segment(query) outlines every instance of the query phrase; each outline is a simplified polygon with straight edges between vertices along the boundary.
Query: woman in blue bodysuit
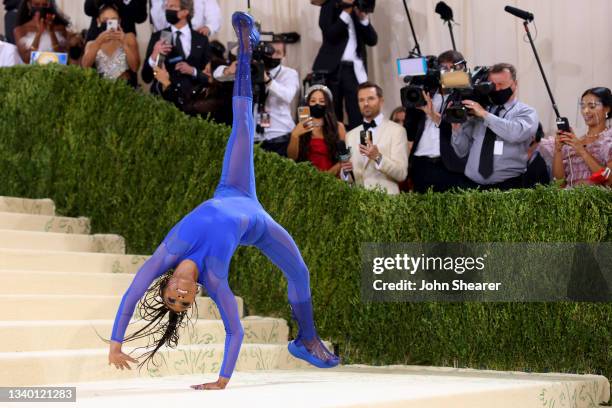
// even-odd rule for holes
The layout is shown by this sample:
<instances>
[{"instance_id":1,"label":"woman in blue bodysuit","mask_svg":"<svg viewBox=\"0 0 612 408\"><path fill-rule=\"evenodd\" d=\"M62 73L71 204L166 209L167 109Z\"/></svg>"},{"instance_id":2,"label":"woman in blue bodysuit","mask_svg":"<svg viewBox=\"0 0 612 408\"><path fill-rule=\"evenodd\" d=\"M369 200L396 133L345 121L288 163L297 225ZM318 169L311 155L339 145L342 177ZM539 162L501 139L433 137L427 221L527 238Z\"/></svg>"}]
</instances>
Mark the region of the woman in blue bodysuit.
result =
<instances>
[{"instance_id":1,"label":"woman in blue bodysuit","mask_svg":"<svg viewBox=\"0 0 612 408\"><path fill-rule=\"evenodd\" d=\"M204 285L208 294L218 306L226 331L225 349L219 378L216 382L191 386L197 389L224 389L233 372L243 339L243 332L236 301L227 280L231 257L239 245L251 245L257 247L282 271L288 282L288 297L293 316L299 327L297 338L287 345L291 354L318 367L327 368L338 365L339 358L326 349L317 334L314 324L308 270L293 239L262 207L256 197L253 157L253 142L254 128L250 66L253 47L258 43L260 37L249 14L236 12L231 19L239 41L238 63L233 98L233 128L225 153L221 178L213 198L204 202L175 225L151 257L143 264L123 297L115 319L110 344L109 363L121 369L130 368L128 362L139 362L121 351L123 341L152 336L155 347L144 355L149 359L164 345L175 347L178 341L177 331L198 293L198 283ZM142 329L124 339L125 332L137 303L142 297L141 314L149 323ZM174 267L174 273L166 272Z\"/></svg>"}]
</instances>

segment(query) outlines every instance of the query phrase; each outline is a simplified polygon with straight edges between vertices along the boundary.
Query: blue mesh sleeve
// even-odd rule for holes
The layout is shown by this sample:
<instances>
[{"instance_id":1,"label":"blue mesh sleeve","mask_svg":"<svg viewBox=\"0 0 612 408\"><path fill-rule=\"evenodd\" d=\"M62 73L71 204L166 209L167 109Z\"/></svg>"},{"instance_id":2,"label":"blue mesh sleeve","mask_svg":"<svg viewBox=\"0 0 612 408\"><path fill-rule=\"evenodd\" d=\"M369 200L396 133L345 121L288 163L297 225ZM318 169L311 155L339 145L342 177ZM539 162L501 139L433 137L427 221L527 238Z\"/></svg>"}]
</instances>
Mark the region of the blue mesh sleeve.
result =
<instances>
[{"instance_id":1,"label":"blue mesh sleeve","mask_svg":"<svg viewBox=\"0 0 612 408\"><path fill-rule=\"evenodd\" d=\"M151 257L144 263L135 276L132 282L123 297L117 312L114 323L112 333L111 340L121 343L123 341L126 329L134 313L135 306L145 293L154 280L162 275L169 269L175 267L178 262L179 255L171 253L168 249L165 243L162 243Z\"/></svg>"},{"instance_id":2,"label":"blue mesh sleeve","mask_svg":"<svg viewBox=\"0 0 612 408\"><path fill-rule=\"evenodd\" d=\"M229 267L229 262L221 262L211 257L207 259L206 264L207 269L203 279L209 296L213 299L219 310L226 332L225 346L223 360L220 372L220 376L230 379L234 371L244 336L244 333L240 318L238 307L235 297L230 288L227 279L220 277L227 276L227 270Z\"/></svg>"}]
</instances>

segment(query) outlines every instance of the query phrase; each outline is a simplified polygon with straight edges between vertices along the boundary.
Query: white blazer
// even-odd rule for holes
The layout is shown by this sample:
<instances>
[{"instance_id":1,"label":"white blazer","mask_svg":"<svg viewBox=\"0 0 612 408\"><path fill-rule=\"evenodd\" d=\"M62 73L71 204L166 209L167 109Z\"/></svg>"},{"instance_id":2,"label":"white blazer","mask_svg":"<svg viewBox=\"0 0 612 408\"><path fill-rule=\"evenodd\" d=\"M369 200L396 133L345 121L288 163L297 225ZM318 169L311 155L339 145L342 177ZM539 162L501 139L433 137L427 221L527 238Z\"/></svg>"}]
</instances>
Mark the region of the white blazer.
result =
<instances>
[{"instance_id":1,"label":"white blazer","mask_svg":"<svg viewBox=\"0 0 612 408\"><path fill-rule=\"evenodd\" d=\"M352 154L351 159L356 184L361 185L368 189L373 189L379 186L386 190L388 194L399 194L398 184L406 179L408 170L408 142L405 128L384 118L376 131L376 144L382 156L382 160L377 167L375 160L367 159L359 153L360 134L363 129L361 125L347 133L346 143L351 149Z\"/></svg>"}]
</instances>

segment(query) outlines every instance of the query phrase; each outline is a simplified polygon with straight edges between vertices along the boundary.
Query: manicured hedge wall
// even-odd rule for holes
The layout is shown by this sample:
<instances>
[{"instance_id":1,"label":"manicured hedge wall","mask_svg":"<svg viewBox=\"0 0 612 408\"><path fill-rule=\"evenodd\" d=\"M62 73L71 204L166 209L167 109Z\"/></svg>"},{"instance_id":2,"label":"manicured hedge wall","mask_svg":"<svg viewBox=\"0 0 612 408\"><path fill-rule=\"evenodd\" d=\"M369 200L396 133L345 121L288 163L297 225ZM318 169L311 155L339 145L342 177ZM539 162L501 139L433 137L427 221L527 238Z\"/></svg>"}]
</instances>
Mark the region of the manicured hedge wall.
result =
<instances>
[{"instance_id":1,"label":"manicured hedge wall","mask_svg":"<svg viewBox=\"0 0 612 408\"><path fill-rule=\"evenodd\" d=\"M595 188L564 191L551 187L528 191L390 196L351 188L305 164L296 164L256 149L255 159L259 198L268 211L293 234L311 271L316 320L322 337L333 340L346 363L455 365L481 368L602 373L612 378L612 304L563 303L547 304L364 304L359 300L360 242L466 241L499 242L588 242L611 241L612 199L610 192ZM95 232L119 233L127 238L130 252L150 254L169 228L196 205L211 196L218 181L228 128L197 119L190 119L159 99L133 92L125 86L99 80L95 72L63 67L0 69L0 195L51 197L63 214L91 216ZM281 273L253 248L241 248L234 257L230 277L234 292L244 297L250 313L290 317Z\"/></svg>"}]
</instances>

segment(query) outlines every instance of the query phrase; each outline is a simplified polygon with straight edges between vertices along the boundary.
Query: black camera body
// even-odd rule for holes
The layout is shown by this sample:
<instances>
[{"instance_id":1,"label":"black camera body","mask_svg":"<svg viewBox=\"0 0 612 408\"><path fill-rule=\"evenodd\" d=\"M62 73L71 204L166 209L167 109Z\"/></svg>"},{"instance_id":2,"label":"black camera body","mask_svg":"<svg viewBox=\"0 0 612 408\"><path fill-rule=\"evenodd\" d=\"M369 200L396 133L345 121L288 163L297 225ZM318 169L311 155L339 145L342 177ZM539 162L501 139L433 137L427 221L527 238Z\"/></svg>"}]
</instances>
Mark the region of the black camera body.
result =
<instances>
[{"instance_id":1,"label":"black camera body","mask_svg":"<svg viewBox=\"0 0 612 408\"><path fill-rule=\"evenodd\" d=\"M489 94L495 90L495 85L488 80L488 76L490 69L489 67L476 67L470 78L470 87L453 89L450 94L443 112L443 120L449 123L465 123L470 117L469 109L462 104L462 101L467 99L475 101L485 108L492 104L489 98Z\"/></svg>"},{"instance_id":2,"label":"black camera body","mask_svg":"<svg viewBox=\"0 0 612 408\"><path fill-rule=\"evenodd\" d=\"M440 87L440 82L441 74L437 58L434 56L427 56L427 73L421 76L407 77L403 80L409 83L407 86L403 87L400 91L402 106L408 109L412 109L425 106L427 103L423 95L423 91L431 94L435 93Z\"/></svg>"},{"instance_id":3,"label":"black camera body","mask_svg":"<svg viewBox=\"0 0 612 408\"><path fill-rule=\"evenodd\" d=\"M344 3L342 0L337 0L337 6L340 8L345 8L356 7L363 12L370 14L374 12L376 3L376 0L355 0L353 4Z\"/></svg>"},{"instance_id":4,"label":"black camera body","mask_svg":"<svg viewBox=\"0 0 612 408\"><path fill-rule=\"evenodd\" d=\"M370 14L374 12L376 3L376 0L355 0L355 6L360 10L366 13Z\"/></svg>"},{"instance_id":5,"label":"black camera body","mask_svg":"<svg viewBox=\"0 0 612 408\"><path fill-rule=\"evenodd\" d=\"M265 58L271 58L275 51L274 47L270 43L264 42L260 42L257 46L253 51L253 56L251 66L251 75L252 81L254 85L262 85L265 81L264 77L265 69Z\"/></svg>"}]
</instances>

